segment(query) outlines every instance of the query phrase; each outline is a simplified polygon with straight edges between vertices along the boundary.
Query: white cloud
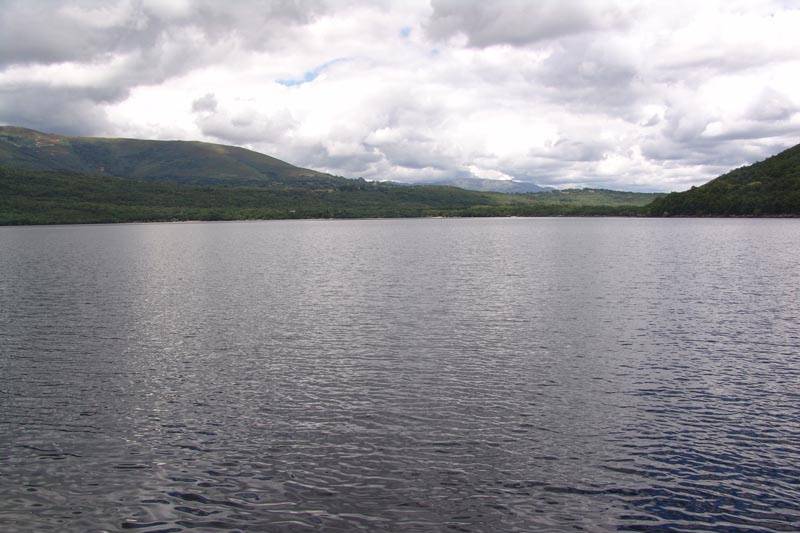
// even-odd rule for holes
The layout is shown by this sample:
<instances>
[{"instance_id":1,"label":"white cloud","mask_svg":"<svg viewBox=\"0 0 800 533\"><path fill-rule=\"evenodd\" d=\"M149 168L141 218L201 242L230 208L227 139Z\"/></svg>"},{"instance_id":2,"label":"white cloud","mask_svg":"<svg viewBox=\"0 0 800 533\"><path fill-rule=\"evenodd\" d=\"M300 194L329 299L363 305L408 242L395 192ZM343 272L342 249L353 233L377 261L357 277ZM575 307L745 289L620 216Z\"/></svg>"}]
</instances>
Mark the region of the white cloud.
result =
<instances>
[{"instance_id":1,"label":"white cloud","mask_svg":"<svg viewBox=\"0 0 800 533\"><path fill-rule=\"evenodd\" d=\"M504 0L489 2L478 0L432 0L433 13L426 25L429 34L435 38L446 38L460 35L466 37L468 45L481 47L500 44L521 45L582 33L623 27L632 21L632 9L623 2L614 2L606 0L539 0L535 2L524 0Z\"/></svg>"},{"instance_id":2,"label":"white cloud","mask_svg":"<svg viewBox=\"0 0 800 533\"><path fill-rule=\"evenodd\" d=\"M652 3L633 0L565 0L472 2L467 0L285 1L220 3L210 0L155 2L134 0L33 3L9 0L0 19L0 121L56 132L206 140L243 145L298 164L346 176L402 180L470 176L523 179L543 184L669 190L696 185L731 167L754 161L800 141L800 31L800 9L784 2L767 0Z\"/></svg>"}]
</instances>

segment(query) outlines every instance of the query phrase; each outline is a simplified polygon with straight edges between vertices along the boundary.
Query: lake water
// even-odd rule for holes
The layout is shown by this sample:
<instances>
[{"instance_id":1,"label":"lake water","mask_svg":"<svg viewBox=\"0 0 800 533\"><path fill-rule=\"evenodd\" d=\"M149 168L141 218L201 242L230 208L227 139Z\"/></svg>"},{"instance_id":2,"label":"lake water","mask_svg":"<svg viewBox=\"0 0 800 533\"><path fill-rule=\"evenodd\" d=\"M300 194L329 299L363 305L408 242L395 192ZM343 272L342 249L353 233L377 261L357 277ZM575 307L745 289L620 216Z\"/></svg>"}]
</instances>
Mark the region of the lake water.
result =
<instances>
[{"instance_id":1,"label":"lake water","mask_svg":"<svg viewBox=\"0 0 800 533\"><path fill-rule=\"evenodd\" d=\"M298 531L320 529L331 531L800 531L800 220L479 219L296 221L0 228L0 531Z\"/></svg>"}]
</instances>

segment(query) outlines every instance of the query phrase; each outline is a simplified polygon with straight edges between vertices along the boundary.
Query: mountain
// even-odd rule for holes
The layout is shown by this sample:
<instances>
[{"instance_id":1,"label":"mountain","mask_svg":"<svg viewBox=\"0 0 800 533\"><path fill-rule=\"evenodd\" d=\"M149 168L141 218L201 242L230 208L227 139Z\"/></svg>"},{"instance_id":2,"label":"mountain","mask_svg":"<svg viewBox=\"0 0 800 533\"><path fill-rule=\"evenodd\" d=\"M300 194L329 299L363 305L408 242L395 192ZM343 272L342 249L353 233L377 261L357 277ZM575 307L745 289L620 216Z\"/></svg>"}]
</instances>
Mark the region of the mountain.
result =
<instances>
[{"instance_id":1,"label":"mountain","mask_svg":"<svg viewBox=\"0 0 800 533\"><path fill-rule=\"evenodd\" d=\"M40 171L5 168L0 165L0 225L199 220L242 220L253 219L460 216L598 216L602 215L643 216L642 198L637 196L634 203L607 205L599 203L604 195L569 194L557 201L551 195L513 195L478 192L443 186L399 186L353 180L350 187L321 189L297 188L195 186L167 181L144 181L107 176L54 171Z\"/></svg>"},{"instance_id":2,"label":"mountain","mask_svg":"<svg viewBox=\"0 0 800 533\"><path fill-rule=\"evenodd\" d=\"M476 207L502 204L494 198L477 193L444 187L396 187L353 180L354 187L337 189L197 186L165 181L144 181L107 176L55 171L35 171L0 167L0 225L21 224L84 223L185 220L234 220L257 219L387 217L442 215Z\"/></svg>"},{"instance_id":3,"label":"mountain","mask_svg":"<svg viewBox=\"0 0 800 533\"><path fill-rule=\"evenodd\" d=\"M338 177L297 167L274 158L241 148L200 142L68 137L13 127L0 127L0 225L190 220L238 220L249 219L462 216L580 216L613 215L643 216L653 195L589 189L518 194L472 191L457 187L437 185L399 185Z\"/></svg>"},{"instance_id":4,"label":"mountain","mask_svg":"<svg viewBox=\"0 0 800 533\"><path fill-rule=\"evenodd\" d=\"M800 215L800 144L763 161L731 171L699 187L693 187L688 191L672 193L654 201L649 207L650 213L655 216L765 216Z\"/></svg>"},{"instance_id":5,"label":"mountain","mask_svg":"<svg viewBox=\"0 0 800 533\"><path fill-rule=\"evenodd\" d=\"M291 187L326 188L346 186L351 180L295 166L267 155L238 147L194 141L169 141L65 136L45 133L19 127L1 126L0 131L0 166L39 171L60 171L121 177L146 181L155 180L202 186L238 186L282 188Z\"/></svg>"},{"instance_id":6,"label":"mountain","mask_svg":"<svg viewBox=\"0 0 800 533\"><path fill-rule=\"evenodd\" d=\"M421 185L435 185L455 187L467 190L486 192L515 193L534 193L546 191L551 189L528 182L522 182L514 180L501 180L474 178L454 178L448 179L415 183Z\"/></svg>"}]
</instances>

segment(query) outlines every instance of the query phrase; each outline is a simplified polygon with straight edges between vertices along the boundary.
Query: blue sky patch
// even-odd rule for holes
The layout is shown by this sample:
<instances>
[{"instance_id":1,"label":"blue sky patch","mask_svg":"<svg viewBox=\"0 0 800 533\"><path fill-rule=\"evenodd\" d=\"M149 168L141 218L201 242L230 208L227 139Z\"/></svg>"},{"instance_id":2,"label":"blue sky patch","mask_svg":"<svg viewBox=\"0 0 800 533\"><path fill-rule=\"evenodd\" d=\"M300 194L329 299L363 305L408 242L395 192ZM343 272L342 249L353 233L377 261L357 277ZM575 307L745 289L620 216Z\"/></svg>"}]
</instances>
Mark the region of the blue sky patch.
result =
<instances>
[{"instance_id":1,"label":"blue sky patch","mask_svg":"<svg viewBox=\"0 0 800 533\"><path fill-rule=\"evenodd\" d=\"M337 58L319 65L303 73L303 75L295 78L281 79L276 80L279 84L290 87L297 86L313 81L327 68L334 64L347 61L351 58L344 57L342 58Z\"/></svg>"}]
</instances>

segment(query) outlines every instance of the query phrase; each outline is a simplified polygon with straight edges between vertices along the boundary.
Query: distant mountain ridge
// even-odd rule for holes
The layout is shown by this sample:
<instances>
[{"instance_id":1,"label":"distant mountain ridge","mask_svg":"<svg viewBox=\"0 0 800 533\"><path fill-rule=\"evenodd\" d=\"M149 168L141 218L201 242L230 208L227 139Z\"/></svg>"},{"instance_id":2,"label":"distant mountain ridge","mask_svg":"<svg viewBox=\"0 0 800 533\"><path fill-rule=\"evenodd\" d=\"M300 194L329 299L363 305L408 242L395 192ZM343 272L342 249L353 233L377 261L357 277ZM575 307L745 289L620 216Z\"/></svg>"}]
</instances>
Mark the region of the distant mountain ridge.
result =
<instances>
[{"instance_id":1,"label":"distant mountain ridge","mask_svg":"<svg viewBox=\"0 0 800 533\"><path fill-rule=\"evenodd\" d=\"M324 188L348 185L352 180L295 166L273 157L239 147L193 141L172 141L64 136L11 126L0 126L0 165L37 171L62 171L113 176L146 181L168 181L197 186L232 186Z\"/></svg>"},{"instance_id":2,"label":"distant mountain ridge","mask_svg":"<svg viewBox=\"0 0 800 533\"><path fill-rule=\"evenodd\" d=\"M531 182L525 182L514 180L501 180L477 178L452 178L432 181L418 182L414 184L421 185L435 185L456 187L467 190L486 192L496 192L513 194L534 193L547 191L554 189L547 187L543 187Z\"/></svg>"},{"instance_id":3,"label":"distant mountain ridge","mask_svg":"<svg viewBox=\"0 0 800 533\"><path fill-rule=\"evenodd\" d=\"M776 155L751 165L739 168L720 176L701 186L679 193L672 193L656 200L649 206L650 214L656 216L800 216L800 145L796 145Z\"/></svg>"},{"instance_id":4,"label":"distant mountain ridge","mask_svg":"<svg viewBox=\"0 0 800 533\"><path fill-rule=\"evenodd\" d=\"M636 193L614 193L610 191L586 190L532 194L509 194L469 191L453 187L431 186L399 186L376 182L350 181L350 187L328 188L304 188L196 186L161 180L146 181L94 174L84 174L61 171L35 171L0 166L0 225L202 220L287 219L296 218L347 218L451 216L463 217L583 215L644 216L650 196Z\"/></svg>"},{"instance_id":5,"label":"distant mountain ridge","mask_svg":"<svg viewBox=\"0 0 800 533\"><path fill-rule=\"evenodd\" d=\"M267 155L232 146L190 141L163 141L62 136L9 126L0 128L0 225L175 220L239 220L246 219L456 216L644 216L652 212L649 204L661 195L594 189L553 190L522 182L473 179L441 181L437 184L403 184L349 179L301 168Z\"/></svg>"}]
</instances>

